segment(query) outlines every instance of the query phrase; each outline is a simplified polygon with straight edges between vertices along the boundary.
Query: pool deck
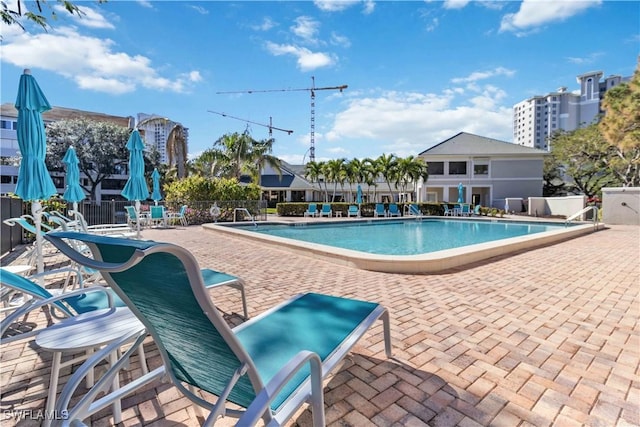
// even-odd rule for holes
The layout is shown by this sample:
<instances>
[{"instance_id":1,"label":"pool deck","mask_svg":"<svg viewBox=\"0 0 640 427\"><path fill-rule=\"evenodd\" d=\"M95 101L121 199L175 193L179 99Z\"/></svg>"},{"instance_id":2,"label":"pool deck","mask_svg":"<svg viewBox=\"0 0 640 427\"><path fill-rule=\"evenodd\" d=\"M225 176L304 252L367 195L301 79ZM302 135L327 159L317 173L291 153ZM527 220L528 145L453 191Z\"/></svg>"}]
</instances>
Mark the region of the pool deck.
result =
<instances>
[{"instance_id":1,"label":"pool deck","mask_svg":"<svg viewBox=\"0 0 640 427\"><path fill-rule=\"evenodd\" d=\"M506 257L500 257L436 274L420 275L372 272L341 265L219 233L204 232L200 225L167 229L144 229L143 238L176 243L189 249L203 266L242 277L247 283L249 314L253 316L300 292L313 291L376 301L389 308L395 358L385 359L381 326L373 327L355 347L344 366L328 382L325 388L327 426L640 426L640 226L610 226L600 231ZM34 348L33 344L21 342L1 346L2 426L15 424L4 411L44 408L51 355ZM124 426L194 426L201 425L190 402L169 385L159 383L123 401ZM215 289L211 296L232 324L238 322L241 305L237 290ZM288 425L310 426L310 410L304 406ZM93 417L92 426L109 426L114 422L107 409ZM150 340L145 344L150 367L158 366L158 354ZM230 426L235 419L225 418L215 425ZM28 318L42 324L45 316L41 314ZM39 425L37 421L23 420L19 426ZM140 369L135 359L131 369ZM60 384L70 375L68 368Z\"/></svg>"}]
</instances>

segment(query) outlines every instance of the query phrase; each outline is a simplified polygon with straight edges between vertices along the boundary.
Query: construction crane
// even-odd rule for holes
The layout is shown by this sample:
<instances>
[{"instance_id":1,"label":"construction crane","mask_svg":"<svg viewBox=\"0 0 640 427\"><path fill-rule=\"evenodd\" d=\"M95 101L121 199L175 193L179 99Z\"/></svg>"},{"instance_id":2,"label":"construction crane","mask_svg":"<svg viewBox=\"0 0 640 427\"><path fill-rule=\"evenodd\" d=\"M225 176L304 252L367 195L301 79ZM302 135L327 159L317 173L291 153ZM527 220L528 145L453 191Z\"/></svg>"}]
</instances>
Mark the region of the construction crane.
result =
<instances>
[{"instance_id":1,"label":"construction crane","mask_svg":"<svg viewBox=\"0 0 640 427\"><path fill-rule=\"evenodd\" d=\"M275 130L285 132L289 135L293 133L293 130L289 130L276 127L272 125L272 117L269 118L269 123L268 125L241 118L229 115L225 113L215 112L216 111L207 110L208 112L222 116L242 121L260 126L267 127L269 130L269 139L273 138L272 137L272 131Z\"/></svg>"},{"instance_id":2,"label":"construction crane","mask_svg":"<svg viewBox=\"0 0 640 427\"><path fill-rule=\"evenodd\" d=\"M265 90L247 90L237 91L215 92L219 94L248 93L282 92L303 91L309 91L311 96L310 140L309 157L309 161L315 161L315 92L321 90L338 90L341 92L349 87L346 85L327 87L315 87L315 79L312 75L312 86L309 88L277 89Z\"/></svg>"}]
</instances>

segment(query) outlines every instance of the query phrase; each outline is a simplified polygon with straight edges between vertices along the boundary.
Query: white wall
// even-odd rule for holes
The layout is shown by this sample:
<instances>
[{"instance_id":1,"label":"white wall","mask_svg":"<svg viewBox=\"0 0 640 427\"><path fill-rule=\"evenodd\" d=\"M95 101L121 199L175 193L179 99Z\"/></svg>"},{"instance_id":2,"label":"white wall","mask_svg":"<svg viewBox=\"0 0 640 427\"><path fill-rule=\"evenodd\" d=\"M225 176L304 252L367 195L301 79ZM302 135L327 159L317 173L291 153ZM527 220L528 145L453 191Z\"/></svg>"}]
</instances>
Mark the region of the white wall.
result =
<instances>
[{"instance_id":1,"label":"white wall","mask_svg":"<svg viewBox=\"0 0 640 427\"><path fill-rule=\"evenodd\" d=\"M602 221L606 224L613 224L640 225L640 187L626 187L622 188L603 188L602 191L603 196L602 201Z\"/></svg>"},{"instance_id":2,"label":"white wall","mask_svg":"<svg viewBox=\"0 0 640 427\"><path fill-rule=\"evenodd\" d=\"M587 197L582 195L577 196L555 197L530 197L528 205L528 215L533 216L558 215L568 217L582 210L586 205Z\"/></svg>"}]
</instances>

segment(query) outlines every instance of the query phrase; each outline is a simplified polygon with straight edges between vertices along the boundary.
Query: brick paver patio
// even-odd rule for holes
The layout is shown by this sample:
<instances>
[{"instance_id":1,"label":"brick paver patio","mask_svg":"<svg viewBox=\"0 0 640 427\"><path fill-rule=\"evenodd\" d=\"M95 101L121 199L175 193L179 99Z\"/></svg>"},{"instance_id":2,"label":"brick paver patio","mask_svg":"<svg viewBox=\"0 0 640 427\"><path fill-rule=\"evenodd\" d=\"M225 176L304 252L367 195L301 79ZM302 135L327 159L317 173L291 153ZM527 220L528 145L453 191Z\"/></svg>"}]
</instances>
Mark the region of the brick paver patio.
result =
<instances>
[{"instance_id":1,"label":"brick paver patio","mask_svg":"<svg viewBox=\"0 0 640 427\"><path fill-rule=\"evenodd\" d=\"M257 314L299 292L314 291L380 302L390 310L395 359L385 359L380 326L373 328L355 348L341 370L329 380L325 389L327 425L334 426L640 426L640 327L640 226L612 226L602 231L568 241L441 274L423 275L388 274L358 270L203 230L199 225L169 229L143 230L143 238L177 243L191 250L203 267L211 267L246 279L250 315ZM33 344L23 342L1 346L2 426L15 424L7 410L43 410L51 356L37 350ZM125 426L195 426L200 424L192 405L173 388L161 382L123 401ZM230 321L237 321L241 306L238 291L218 289L211 292L217 306L228 314ZM113 422L108 409L93 418L93 426L109 426ZM305 406L290 424L310 426L310 412ZM147 343L148 359L153 368L159 363L151 341ZM220 419L221 426L233 425L233 418ZM43 323L44 315L32 315L29 320ZM39 425L33 420L23 420L18 425Z\"/></svg>"}]
</instances>

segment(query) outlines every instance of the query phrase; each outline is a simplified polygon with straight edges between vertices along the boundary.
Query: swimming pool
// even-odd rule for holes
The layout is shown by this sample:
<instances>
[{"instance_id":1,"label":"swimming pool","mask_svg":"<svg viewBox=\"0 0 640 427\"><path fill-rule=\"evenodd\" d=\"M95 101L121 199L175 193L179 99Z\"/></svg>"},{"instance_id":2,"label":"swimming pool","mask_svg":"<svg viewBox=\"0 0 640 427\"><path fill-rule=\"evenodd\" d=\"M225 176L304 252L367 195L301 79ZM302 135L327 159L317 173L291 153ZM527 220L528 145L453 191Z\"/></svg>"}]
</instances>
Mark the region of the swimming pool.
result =
<instances>
[{"instance_id":1,"label":"swimming pool","mask_svg":"<svg viewBox=\"0 0 640 427\"><path fill-rule=\"evenodd\" d=\"M566 226L562 223L531 222L491 219L452 219L431 218L422 220L410 219L380 219L333 221L328 220L297 223L283 223L277 222L261 223L257 226L244 224L204 224L204 228L250 238L313 256L326 258L332 261L367 270L404 273L432 273L457 267L489 258L549 244L594 231L593 224Z\"/></svg>"}]
</instances>

